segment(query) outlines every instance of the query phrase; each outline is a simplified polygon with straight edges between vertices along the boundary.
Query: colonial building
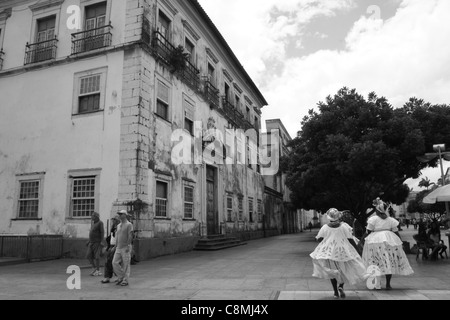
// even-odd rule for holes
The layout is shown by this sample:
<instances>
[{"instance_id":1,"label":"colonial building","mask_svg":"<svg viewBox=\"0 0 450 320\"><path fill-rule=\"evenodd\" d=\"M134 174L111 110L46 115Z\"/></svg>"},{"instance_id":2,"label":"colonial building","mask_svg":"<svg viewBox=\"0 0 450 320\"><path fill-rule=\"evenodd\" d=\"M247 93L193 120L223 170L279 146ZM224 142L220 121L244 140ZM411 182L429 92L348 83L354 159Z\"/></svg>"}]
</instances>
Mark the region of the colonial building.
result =
<instances>
[{"instance_id":1,"label":"colonial building","mask_svg":"<svg viewBox=\"0 0 450 320\"><path fill-rule=\"evenodd\" d=\"M294 233L302 230L301 211L296 209L291 203L290 196L291 192L286 185L286 174L282 170L278 170L272 175L264 175L265 187L264 204L266 213L265 218L265 225L269 228L277 228L280 233ZM289 149L288 144L292 139L280 119L266 120L266 127L267 133L263 134L263 140L267 149L265 152L270 158L274 155L270 154L274 149L278 153L275 158L278 159L289 154Z\"/></svg>"},{"instance_id":2,"label":"colonial building","mask_svg":"<svg viewBox=\"0 0 450 320\"><path fill-rule=\"evenodd\" d=\"M0 2L0 150L0 212L0 234L61 234L67 239L74 239L69 251L84 250L76 240L88 237L91 212L98 211L104 223L119 209L129 209L136 230L141 258L193 249L198 237L220 234L259 233L263 228L263 212L264 182L256 159L262 109L267 102L199 3L194 0L33 0L5 0Z\"/></svg>"}]
</instances>

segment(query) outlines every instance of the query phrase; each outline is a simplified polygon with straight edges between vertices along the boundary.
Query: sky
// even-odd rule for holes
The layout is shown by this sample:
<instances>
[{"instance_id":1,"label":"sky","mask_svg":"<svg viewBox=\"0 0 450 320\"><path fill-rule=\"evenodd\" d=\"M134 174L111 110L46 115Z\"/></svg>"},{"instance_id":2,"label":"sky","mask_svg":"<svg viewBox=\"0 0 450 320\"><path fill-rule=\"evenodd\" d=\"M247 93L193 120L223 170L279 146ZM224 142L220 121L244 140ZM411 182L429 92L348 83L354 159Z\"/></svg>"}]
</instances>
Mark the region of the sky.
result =
<instances>
[{"instance_id":1,"label":"sky","mask_svg":"<svg viewBox=\"0 0 450 320\"><path fill-rule=\"evenodd\" d=\"M198 0L224 37L269 104L263 108L262 120L277 118L281 119L292 138L301 130L301 122L310 109L316 109L319 102L324 101L328 95L334 95L342 87L356 88L357 92L366 96L373 91L379 96L384 96L395 108L400 107L412 97L420 98L433 104L450 104L450 0ZM439 168L425 169L420 179L407 183L416 190L418 182L424 176L435 182L441 176ZM444 165L444 172L450 165L447 161Z\"/></svg>"}]
</instances>

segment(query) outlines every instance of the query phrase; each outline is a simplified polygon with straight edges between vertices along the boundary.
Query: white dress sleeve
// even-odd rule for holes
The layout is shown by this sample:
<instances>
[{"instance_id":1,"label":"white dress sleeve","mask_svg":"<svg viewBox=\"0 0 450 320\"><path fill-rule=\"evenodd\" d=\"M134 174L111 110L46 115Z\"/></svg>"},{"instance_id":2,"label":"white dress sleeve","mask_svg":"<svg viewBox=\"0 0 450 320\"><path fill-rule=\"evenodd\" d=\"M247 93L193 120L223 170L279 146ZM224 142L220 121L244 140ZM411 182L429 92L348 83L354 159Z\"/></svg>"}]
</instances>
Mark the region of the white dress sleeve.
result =
<instances>
[{"instance_id":1,"label":"white dress sleeve","mask_svg":"<svg viewBox=\"0 0 450 320\"><path fill-rule=\"evenodd\" d=\"M367 225L367 230L372 231L374 231L375 230L376 216L369 218Z\"/></svg>"},{"instance_id":2,"label":"white dress sleeve","mask_svg":"<svg viewBox=\"0 0 450 320\"><path fill-rule=\"evenodd\" d=\"M326 237L328 233L328 229L327 225L324 225L320 230L316 237L316 239L325 238L326 238Z\"/></svg>"},{"instance_id":3,"label":"white dress sleeve","mask_svg":"<svg viewBox=\"0 0 450 320\"><path fill-rule=\"evenodd\" d=\"M352 228L347 224L343 224L342 227L343 232L345 237L348 239L353 239L352 230Z\"/></svg>"},{"instance_id":4,"label":"white dress sleeve","mask_svg":"<svg viewBox=\"0 0 450 320\"><path fill-rule=\"evenodd\" d=\"M398 230L399 221L395 220L397 219L391 218L391 231L393 232L397 232Z\"/></svg>"}]
</instances>

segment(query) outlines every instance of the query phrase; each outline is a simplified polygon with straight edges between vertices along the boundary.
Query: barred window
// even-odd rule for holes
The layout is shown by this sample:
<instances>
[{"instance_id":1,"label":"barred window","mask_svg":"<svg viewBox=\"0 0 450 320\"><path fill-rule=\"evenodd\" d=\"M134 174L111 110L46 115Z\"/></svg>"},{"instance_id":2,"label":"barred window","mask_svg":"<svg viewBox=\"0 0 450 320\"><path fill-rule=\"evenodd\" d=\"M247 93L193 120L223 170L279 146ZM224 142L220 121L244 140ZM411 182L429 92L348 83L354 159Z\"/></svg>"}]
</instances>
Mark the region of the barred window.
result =
<instances>
[{"instance_id":1,"label":"barred window","mask_svg":"<svg viewBox=\"0 0 450 320\"><path fill-rule=\"evenodd\" d=\"M72 188L72 196L71 207L72 217L77 218L86 218L90 217L93 211L95 211L95 204L96 176L90 177L78 177L73 179Z\"/></svg>"},{"instance_id":2,"label":"barred window","mask_svg":"<svg viewBox=\"0 0 450 320\"><path fill-rule=\"evenodd\" d=\"M186 186L184 188L184 217L187 219L193 219L194 201L194 188Z\"/></svg>"},{"instance_id":3,"label":"barred window","mask_svg":"<svg viewBox=\"0 0 450 320\"><path fill-rule=\"evenodd\" d=\"M233 199L231 195L228 195L227 198L227 220L228 222L232 222L233 204Z\"/></svg>"},{"instance_id":4,"label":"barred window","mask_svg":"<svg viewBox=\"0 0 450 320\"><path fill-rule=\"evenodd\" d=\"M238 204L239 216L238 215L239 221L241 221L243 220L243 198L241 197L240 196Z\"/></svg>"},{"instance_id":5,"label":"barred window","mask_svg":"<svg viewBox=\"0 0 450 320\"><path fill-rule=\"evenodd\" d=\"M39 193L40 181L21 181L20 184L19 209L19 218L38 218L39 200Z\"/></svg>"},{"instance_id":6,"label":"barred window","mask_svg":"<svg viewBox=\"0 0 450 320\"><path fill-rule=\"evenodd\" d=\"M248 202L249 218L249 222L253 222L253 209L254 211L253 204L253 198L249 198Z\"/></svg>"},{"instance_id":7,"label":"barred window","mask_svg":"<svg viewBox=\"0 0 450 320\"><path fill-rule=\"evenodd\" d=\"M156 217L160 217L164 218L167 217L168 194L168 184L164 182L160 181L156 181Z\"/></svg>"}]
</instances>

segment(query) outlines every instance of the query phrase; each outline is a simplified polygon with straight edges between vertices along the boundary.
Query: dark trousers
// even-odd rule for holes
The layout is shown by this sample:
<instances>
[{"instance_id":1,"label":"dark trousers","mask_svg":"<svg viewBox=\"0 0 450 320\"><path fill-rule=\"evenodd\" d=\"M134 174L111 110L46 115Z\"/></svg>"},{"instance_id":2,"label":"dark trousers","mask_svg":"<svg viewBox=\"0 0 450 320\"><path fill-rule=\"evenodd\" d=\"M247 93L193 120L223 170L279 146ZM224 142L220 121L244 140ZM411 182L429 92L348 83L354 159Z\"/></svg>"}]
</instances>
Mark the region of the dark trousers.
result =
<instances>
[{"instance_id":1,"label":"dark trousers","mask_svg":"<svg viewBox=\"0 0 450 320\"><path fill-rule=\"evenodd\" d=\"M114 273L113 271L113 267L112 263L115 252L115 247L113 247L109 249L107 253L107 256L105 264L104 273L105 278L112 278Z\"/></svg>"}]
</instances>

